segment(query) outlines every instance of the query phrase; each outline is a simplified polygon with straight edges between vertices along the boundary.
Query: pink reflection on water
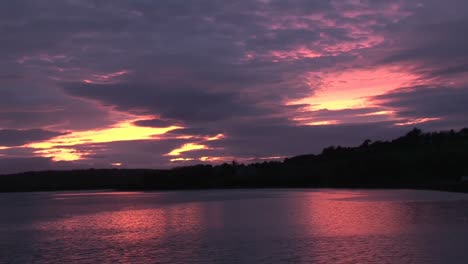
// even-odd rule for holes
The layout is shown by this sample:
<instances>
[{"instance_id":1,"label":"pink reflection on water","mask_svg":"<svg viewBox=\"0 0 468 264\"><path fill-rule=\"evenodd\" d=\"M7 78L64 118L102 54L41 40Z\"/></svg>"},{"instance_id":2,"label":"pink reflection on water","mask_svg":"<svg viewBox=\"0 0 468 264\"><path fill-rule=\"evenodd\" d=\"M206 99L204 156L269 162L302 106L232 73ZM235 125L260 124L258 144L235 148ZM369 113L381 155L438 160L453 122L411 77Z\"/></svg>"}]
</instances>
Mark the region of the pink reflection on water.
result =
<instances>
[{"instance_id":1,"label":"pink reflection on water","mask_svg":"<svg viewBox=\"0 0 468 264\"><path fill-rule=\"evenodd\" d=\"M78 238L83 235L79 234L84 230L98 240L119 244L123 244L134 243L140 241L158 240L163 238L172 233L189 234L196 235L204 225L201 205L196 203L190 203L173 206L162 206L161 208L145 209L125 209L113 211L107 211L91 214L78 215L45 222L38 224L38 229L52 234L67 234Z\"/></svg>"},{"instance_id":2,"label":"pink reflection on water","mask_svg":"<svg viewBox=\"0 0 468 264\"><path fill-rule=\"evenodd\" d=\"M359 198L364 196L355 191L338 191L336 192L315 192L310 194L308 199L303 199L302 210L303 217L297 218L301 225L306 225L305 231L316 235L327 236L342 236L396 234L403 232L401 223L404 219L401 208L398 203L382 202L376 201L363 203L352 198Z\"/></svg>"},{"instance_id":3,"label":"pink reflection on water","mask_svg":"<svg viewBox=\"0 0 468 264\"><path fill-rule=\"evenodd\" d=\"M5 240L16 237L27 229L31 230L23 243L31 247L17 250L16 256L28 253L37 259L65 263L146 263L219 263L222 259L228 263L279 263L286 259L291 263L426 263L427 256L434 257L442 244L447 244L443 259L455 252L463 252L466 229L466 214L459 214L467 205L456 201L467 199L465 195L410 191L394 191L292 190L235 190L229 191L157 192L137 195L93 196L81 196L65 201L50 202L47 198L50 194L37 196L37 213L15 216L33 220L13 228ZM454 263L454 261L439 262L434 263ZM453 240L457 235L459 241Z\"/></svg>"},{"instance_id":4,"label":"pink reflection on water","mask_svg":"<svg viewBox=\"0 0 468 264\"><path fill-rule=\"evenodd\" d=\"M92 191L88 192L80 192L60 193L52 195L55 197L72 196L88 196L107 195L132 195L143 194L143 192L128 192L110 191L90 192Z\"/></svg>"},{"instance_id":5,"label":"pink reflection on water","mask_svg":"<svg viewBox=\"0 0 468 264\"><path fill-rule=\"evenodd\" d=\"M145 195L145 193L143 192L131 192L109 191L101 191L97 192L89 191L85 191L83 192L70 192L68 193L66 192L54 194L51 195L51 199L56 200L66 200L79 199L85 197L96 197L105 196L109 197L130 196L128 197L140 195Z\"/></svg>"}]
</instances>

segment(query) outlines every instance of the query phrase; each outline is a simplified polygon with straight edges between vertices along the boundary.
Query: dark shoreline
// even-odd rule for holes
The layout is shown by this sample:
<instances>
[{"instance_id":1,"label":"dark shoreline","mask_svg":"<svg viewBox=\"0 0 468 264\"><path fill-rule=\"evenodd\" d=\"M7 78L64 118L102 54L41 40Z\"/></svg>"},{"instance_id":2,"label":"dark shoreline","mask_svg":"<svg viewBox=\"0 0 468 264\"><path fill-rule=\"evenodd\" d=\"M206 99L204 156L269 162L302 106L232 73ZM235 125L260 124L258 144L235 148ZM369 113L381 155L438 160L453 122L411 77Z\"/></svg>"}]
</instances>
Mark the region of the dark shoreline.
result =
<instances>
[{"instance_id":1,"label":"dark shoreline","mask_svg":"<svg viewBox=\"0 0 468 264\"><path fill-rule=\"evenodd\" d=\"M290 191L297 190L321 190L325 189L340 190L416 190L435 191L459 193L468 193L468 185L463 185L461 186L450 186L414 187L281 187L277 186L273 187L272 186L258 187L236 187L214 188L189 188L167 189L67 189L45 190L27 190L5 191L0 191L0 194L8 194L31 193L60 192L88 192L92 193L97 192L160 192L202 191L207 191L214 190L212 191L229 190L263 190L267 189L286 190Z\"/></svg>"},{"instance_id":2,"label":"dark shoreline","mask_svg":"<svg viewBox=\"0 0 468 264\"><path fill-rule=\"evenodd\" d=\"M333 146L323 149L322 153L296 156L279 161L270 161L248 164L241 164L234 161L217 165L204 164L166 169L90 169L59 171L42 171L0 175L0 192L80 190L102 189L147 191L152 190L238 189L243 188L350 188L373 189L377 188L390 189L425 189L468 193L468 127L457 132L453 131L423 133L420 129L414 129L403 136L390 141L377 141L365 140L361 145L354 147Z\"/></svg>"}]
</instances>

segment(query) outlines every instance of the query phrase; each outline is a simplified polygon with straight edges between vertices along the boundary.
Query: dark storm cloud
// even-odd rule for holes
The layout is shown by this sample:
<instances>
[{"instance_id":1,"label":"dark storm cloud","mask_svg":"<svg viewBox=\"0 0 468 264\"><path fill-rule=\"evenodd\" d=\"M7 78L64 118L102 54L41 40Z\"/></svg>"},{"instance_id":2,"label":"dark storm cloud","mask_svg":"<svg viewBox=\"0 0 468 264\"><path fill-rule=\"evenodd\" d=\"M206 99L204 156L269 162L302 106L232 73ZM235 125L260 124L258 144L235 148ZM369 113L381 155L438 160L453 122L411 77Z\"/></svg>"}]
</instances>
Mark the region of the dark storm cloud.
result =
<instances>
[{"instance_id":1,"label":"dark storm cloud","mask_svg":"<svg viewBox=\"0 0 468 264\"><path fill-rule=\"evenodd\" d=\"M437 66L437 63L444 63L440 66L444 67L451 61L464 63L464 58L468 57L468 39L465 35L460 33L465 31L468 27L468 20L459 20L455 21L451 21L434 24L427 24L416 27L402 34L400 47L403 48L395 54L385 58L384 62L389 63L393 62L416 61L420 61L432 63L432 66Z\"/></svg>"},{"instance_id":2,"label":"dark storm cloud","mask_svg":"<svg viewBox=\"0 0 468 264\"><path fill-rule=\"evenodd\" d=\"M85 130L109 127L125 119L117 113L150 116L155 119L135 121L136 126L159 127L179 125L185 128L168 132L170 138L180 135L199 136L197 143L208 145L211 149L184 153L194 158L198 155L238 156L280 156L316 152L330 144L358 144L365 139L387 138L406 132L406 127L395 127L392 122L369 114L394 108L399 118L406 120L413 118L438 117L455 122L465 122L466 104L466 79L462 78L467 72L468 42L464 32L467 27L467 2L463 0L438 1L428 0L423 2L396 0L328 1L316 0L200 1L52 0L47 2L19 0L0 3L0 40L0 127L5 131L30 131L34 128L44 128L40 132L4 137L13 145L47 138L47 130ZM391 92L370 99L379 104L358 109L324 110L306 110L307 106L285 106L290 100L308 97L327 85L310 77L316 74L337 72L364 67L383 67L396 65L417 75L426 85ZM191 140L168 139L164 140L121 142L75 146L78 150L92 152L83 163L101 168L117 161L132 167L156 167L170 164L167 153ZM313 122L336 120L346 124L330 126L299 126L294 117ZM48 166L49 159L25 160L42 168ZM216 141L204 141L199 138L224 133L226 137ZM28 150L18 150L17 155L27 155Z\"/></svg>"},{"instance_id":3,"label":"dark storm cloud","mask_svg":"<svg viewBox=\"0 0 468 264\"><path fill-rule=\"evenodd\" d=\"M172 120L154 119L150 119L152 120L142 120L134 122L134 124L138 126L149 127L166 127L170 126L175 125L178 123Z\"/></svg>"},{"instance_id":4,"label":"dark storm cloud","mask_svg":"<svg viewBox=\"0 0 468 264\"><path fill-rule=\"evenodd\" d=\"M465 125L468 119L466 114L468 102L468 87L437 87L417 86L397 90L381 95L375 97L374 100L382 106L391 108L397 110L397 114L402 117L419 118L441 118L447 120L456 121L460 124Z\"/></svg>"},{"instance_id":5,"label":"dark storm cloud","mask_svg":"<svg viewBox=\"0 0 468 264\"><path fill-rule=\"evenodd\" d=\"M320 33L316 31L307 29L282 29L272 32L268 32L262 35L255 36L247 41L247 48L251 48L255 50L288 50L295 47L299 45L304 45L304 43L311 43L320 39Z\"/></svg>"},{"instance_id":6,"label":"dark storm cloud","mask_svg":"<svg viewBox=\"0 0 468 264\"><path fill-rule=\"evenodd\" d=\"M22 63L16 74L55 76L60 80L81 81L93 74L101 74L126 69L131 70L135 77L147 81L148 85L140 87L139 80L133 79L126 91L118 90L128 102L115 95L100 97L94 93L87 94L66 89L85 98L97 99L109 105L115 105L121 109L140 107L161 110L147 99L157 94L159 102L171 102L179 107L162 104L162 112L171 118L207 120L223 118L231 113L235 115L258 111L257 103L267 100L278 105L286 98L298 98L311 92L311 88L303 84L302 75L305 70L321 70L351 58L344 55L275 63L271 64L271 58L257 57L263 52L276 48L293 47L318 40L319 35L312 21L304 16L319 14L325 14L333 19L339 19L339 15L329 1L295 1L286 3L279 1L243 1L232 3L213 1L204 1L191 4L184 1L55 1L44 5L39 2L15 1L15 4L3 4L2 10L5 14L0 30L5 37L3 53L13 62ZM38 123L60 122L54 117L62 114L56 113L50 115L7 111L13 120L5 122L5 126L12 126L32 120ZM42 100L55 98L44 93L52 85L50 80L43 80L37 89L26 89L31 96L28 102L16 101L15 105L19 107L41 105ZM334 36L334 44L349 39L346 29L329 27L320 30ZM185 91L169 92L154 92L153 90L164 89L168 90L188 83L197 88L187 87ZM241 63L249 49L258 52L252 61ZM74 125L87 124L91 127L105 121L106 115L95 122L74 122ZM186 99L193 96L193 100L178 98L182 103L174 102L175 93L186 94ZM298 22L307 23L311 28L299 29L291 28ZM93 108L83 103L74 112L89 111ZM235 98L239 92L252 94L248 100ZM285 29L271 30L273 24L284 25ZM265 43L261 38L273 34L273 39ZM206 106L206 110L193 110L201 105Z\"/></svg>"},{"instance_id":7,"label":"dark storm cloud","mask_svg":"<svg viewBox=\"0 0 468 264\"><path fill-rule=\"evenodd\" d=\"M18 146L22 145L36 141L46 140L64 134L64 133L49 131L40 129L22 130L2 129L4 130L0 130L0 146Z\"/></svg>"},{"instance_id":8,"label":"dark storm cloud","mask_svg":"<svg viewBox=\"0 0 468 264\"><path fill-rule=\"evenodd\" d=\"M56 126L60 129L88 129L112 124L113 121L108 113L104 109L96 108L93 104L65 99L52 105L47 103L43 104L38 102L34 105L21 106L20 104L14 107L0 106L0 127L19 129L28 129L32 127L51 126Z\"/></svg>"},{"instance_id":9,"label":"dark storm cloud","mask_svg":"<svg viewBox=\"0 0 468 264\"><path fill-rule=\"evenodd\" d=\"M190 128L176 129L169 132L169 134L182 135L189 135L208 136L214 136L218 134L221 134L225 131L221 128L203 127L192 127Z\"/></svg>"},{"instance_id":10,"label":"dark storm cloud","mask_svg":"<svg viewBox=\"0 0 468 264\"><path fill-rule=\"evenodd\" d=\"M186 121L213 121L230 118L236 115L247 115L258 114L263 111L251 103L242 101L239 95L233 92L208 92L197 87L184 87L168 89L165 87L158 87L157 84L128 84L124 83L107 85L101 84L88 84L79 83L66 85L65 89L69 94L96 99L106 104L116 105L121 111L143 110L149 113L159 113L164 118Z\"/></svg>"},{"instance_id":11,"label":"dark storm cloud","mask_svg":"<svg viewBox=\"0 0 468 264\"><path fill-rule=\"evenodd\" d=\"M468 57L468 38L464 33L468 26L468 14L465 12L468 7L468 2L461 0L453 0L446 2L431 0L420 2L413 10L414 14L405 19L393 24L387 26L384 30L386 37L393 40L385 44L386 52L382 52L383 57L379 62L386 64L405 65L415 72L423 75L423 79L430 78L440 78L449 81L457 76L453 75L468 73L466 61Z\"/></svg>"},{"instance_id":12,"label":"dark storm cloud","mask_svg":"<svg viewBox=\"0 0 468 264\"><path fill-rule=\"evenodd\" d=\"M309 123L324 122L328 121L333 123L365 123L380 122L386 119L389 121L390 117L385 118L386 111L391 108L377 107L369 107L365 108L355 108L335 110L331 110L325 109L310 111L305 111L301 113L296 114L295 117L301 121L300 123L304 124Z\"/></svg>"}]
</instances>

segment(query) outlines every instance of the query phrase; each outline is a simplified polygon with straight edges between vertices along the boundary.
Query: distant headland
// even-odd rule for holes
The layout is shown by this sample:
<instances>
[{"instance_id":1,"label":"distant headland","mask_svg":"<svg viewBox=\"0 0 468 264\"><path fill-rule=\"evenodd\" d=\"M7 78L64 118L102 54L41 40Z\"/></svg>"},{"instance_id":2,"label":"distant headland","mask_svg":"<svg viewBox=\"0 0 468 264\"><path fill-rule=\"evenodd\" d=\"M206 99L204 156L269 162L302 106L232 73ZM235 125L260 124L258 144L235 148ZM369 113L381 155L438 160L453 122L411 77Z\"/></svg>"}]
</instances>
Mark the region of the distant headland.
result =
<instances>
[{"instance_id":1,"label":"distant headland","mask_svg":"<svg viewBox=\"0 0 468 264\"><path fill-rule=\"evenodd\" d=\"M365 140L361 145L353 147L329 146L319 154L302 155L284 159L283 161L267 161L259 163L241 164L236 162L213 165L204 164L166 169L94 169L63 171L45 171L0 175L0 192L43 191L103 189L126 190L166 190L189 189L240 188L413 188L468 192L468 129L424 133L419 129L415 128L402 137L389 141L377 141Z\"/></svg>"}]
</instances>

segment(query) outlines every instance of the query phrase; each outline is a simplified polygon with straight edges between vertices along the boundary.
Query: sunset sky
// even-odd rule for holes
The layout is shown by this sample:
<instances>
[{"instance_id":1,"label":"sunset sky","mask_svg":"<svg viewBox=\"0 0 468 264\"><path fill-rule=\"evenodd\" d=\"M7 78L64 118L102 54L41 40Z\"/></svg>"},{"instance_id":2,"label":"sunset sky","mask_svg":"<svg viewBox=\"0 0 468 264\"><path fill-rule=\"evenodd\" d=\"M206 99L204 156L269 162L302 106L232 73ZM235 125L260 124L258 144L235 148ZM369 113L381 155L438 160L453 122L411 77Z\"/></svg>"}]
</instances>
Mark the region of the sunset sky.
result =
<instances>
[{"instance_id":1,"label":"sunset sky","mask_svg":"<svg viewBox=\"0 0 468 264\"><path fill-rule=\"evenodd\" d=\"M375 140L389 139L403 134L416 126L426 130L458 129L468 125L468 0L258 0L254 1L122 0L43 0L0 1L0 174L33 170L89 168L166 168L200 163L247 162L282 159L288 156L320 152L322 148L331 145L358 145L367 138Z\"/></svg>"}]
</instances>

